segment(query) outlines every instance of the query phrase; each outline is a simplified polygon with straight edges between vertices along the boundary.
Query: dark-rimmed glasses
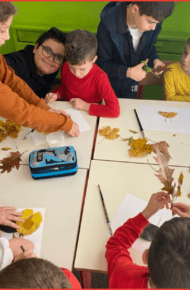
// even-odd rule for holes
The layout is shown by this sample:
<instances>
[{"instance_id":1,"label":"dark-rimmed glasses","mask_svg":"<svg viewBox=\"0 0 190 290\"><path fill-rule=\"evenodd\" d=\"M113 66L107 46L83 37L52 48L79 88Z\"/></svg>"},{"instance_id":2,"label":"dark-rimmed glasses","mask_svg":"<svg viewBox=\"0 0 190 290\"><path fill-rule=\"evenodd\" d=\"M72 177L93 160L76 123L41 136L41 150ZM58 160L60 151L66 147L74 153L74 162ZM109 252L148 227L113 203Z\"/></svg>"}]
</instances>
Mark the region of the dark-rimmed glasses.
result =
<instances>
[{"instance_id":1,"label":"dark-rimmed glasses","mask_svg":"<svg viewBox=\"0 0 190 290\"><path fill-rule=\"evenodd\" d=\"M53 53L50 47L46 46L45 46L41 44L42 48L42 52L43 56L47 57L45 58L51 58L49 57L53 56L53 61L57 64L61 65L63 63L64 57L62 55Z\"/></svg>"}]
</instances>

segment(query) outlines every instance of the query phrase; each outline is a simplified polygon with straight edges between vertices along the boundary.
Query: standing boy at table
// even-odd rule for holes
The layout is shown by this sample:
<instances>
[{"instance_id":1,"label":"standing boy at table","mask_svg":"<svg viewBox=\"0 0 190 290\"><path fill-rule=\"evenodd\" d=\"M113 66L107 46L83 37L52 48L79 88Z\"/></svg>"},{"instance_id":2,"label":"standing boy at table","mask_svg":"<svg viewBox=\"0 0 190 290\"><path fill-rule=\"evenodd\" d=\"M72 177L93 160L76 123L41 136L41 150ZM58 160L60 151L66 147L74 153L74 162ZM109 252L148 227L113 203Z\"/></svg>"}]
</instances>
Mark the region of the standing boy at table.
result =
<instances>
[{"instance_id":1,"label":"standing boy at table","mask_svg":"<svg viewBox=\"0 0 190 290\"><path fill-rule=\"evenodd\" d=\"M146 77L146 72L141 68L145 65L140 61L148 61L148 66L156 68L165 66L163 62L159 60L154 44L161 29L161 23L164 19L172 14L174 7L174 2L109 2L103 9L101 13L101 21L99 25L97 34L98 42L98 55L97 64L107 73L112 86L118 98L136 98L136 95L138 87L138 82Z\"/></svg>"},{"instance_id":2,"label":"standing boy at table","mask_svg":"<svg viewBox=\"0 0 190 290\"><path fill-rule=\"evenodd\" d=\"M71 120L65 113L64 111L60 111L54 110L45 104L44 100L37 97L27 84L15 74L13 70L7 65L5 60L0 54L0 116L15 122L23 126L27 127L31 127L38 130L45 132L54 132L59 130L63 130L69 135L74 137L79 135L79 130L78 125ZM0 2L0 46L2 46L9 38L9 29L13 19L13 15L17 12L13 4L9 2Z\"/></svg>"},{"instance_id":3,"label":"standing boy at table","mask_svg":"<svg viewBox=\"0 0 190 290\"><path fill-rule=\"evenodd\" d=\"M3 55L7 63L15 72L15 74L25 81L39 98L45 98L45 96L50 90L52 85L60 84L60 81L56 77L64 61L65 51L64 45L65 45L66 34L60 30L54 27L53 27L41 35L36 42L35 46L31 45L26 45L26 47L22 50Z\"/></svg>"},{"instance_id":4,"label":"standing boy at table","mask_svg":"<svg viewBox=\"0 0 190 290\"><path fill-rule=\"evenodd\" d=\"M170 197L165 192L160 192L152 195L145 209L134 218L130 218L124 225L117 229L113 236L108 241L106 248L106 257L108 265L109 284L110 288L172 288L190 288L190 261L189 257L190 249L190 207L180 203L173 204L172 212L176 214L177 213L183 217L174 218L164 223L158 230L152 241L150 248L144 252L142 258L144 263L149 265L147 267L138 265L133 263L128 250L139 237L144 228L148 225L148 219L158 211L170 202Z\"/></svg>"},{"instance_id":5,"label":"standing boy at table","mask_svg":"<svg viewBox=\"0 0 190 290\"><path fill-rule=\"evenodd\" d=\"M108 78L105 72L104 72L95 64L97 51L97 40L95 35L88 31L79 29L70 32L66 39L65 47L66 61L63 66L61 73L61 84L54 92L54 94L48 94L45 99L47 103L51 102L58 99L61 100L70 101L74 109L83 110L89 112L90 115L104 117L110 117L114 118L119 116L120 112L119 103L115 94L111 86ZM99 104L103 99L106 104Z\"/></svg>"}]
</instances>

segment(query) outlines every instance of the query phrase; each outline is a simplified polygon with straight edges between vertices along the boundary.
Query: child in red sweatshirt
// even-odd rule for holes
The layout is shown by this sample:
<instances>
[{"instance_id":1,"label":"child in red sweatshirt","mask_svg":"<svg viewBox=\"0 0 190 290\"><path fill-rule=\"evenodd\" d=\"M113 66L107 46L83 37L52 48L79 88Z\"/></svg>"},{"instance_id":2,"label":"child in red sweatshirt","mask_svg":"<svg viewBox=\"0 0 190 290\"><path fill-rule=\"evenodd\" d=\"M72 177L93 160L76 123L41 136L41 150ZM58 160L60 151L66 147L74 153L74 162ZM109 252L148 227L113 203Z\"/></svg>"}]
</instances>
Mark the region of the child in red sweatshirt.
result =
<instances>
[{"instance_id":1,"label":"child in red sweatshirt","mask_svg":"<svg viewBox=\"0 0 190 290\"><path fill-rule=\"evenodd\" d=\"M63 66L61 73L61 85L52 93L47 94L45 98L46 103L48 104L56 100L62 100L69 101L75 109L87 111L91 115L105 117L118 117L120 113L119 102L112 88L106 73L95 64L97 57L96 55L97 51L97 40L95 35L88 31L79 29L71 32L67 36L65 45L66 61ZM101 104L102 100L104 100L105 104Z\"/></svg>"},{"instance_id":2,"label":"child in red sweatshirt","mask_svg":"<svg viewBox=\"0 0 190 290\"><path fill-rule=\"evenodd\" d=\"M117 229L113 236L108 241L106 247L106 257L108 264L109 288L123 288L127 289L148 288L190 288L190 261L189 257L190 249L190 207L188 207L183 204L173 204L172 213L178 213L181 217L174 218L166 222L158 229L149 249L144 251L142 258L144 263L149 266L141 266L134 264L128 250L140 235L143 230L148 224L148 219L166 205L167 206L170 201L169 195L163 192L160 192L152 195L146 208L134 218L130 218L124 225ZM181 209L181 215L179 211L175 209ZM189 214L184 213L185 211Z\"/></svg>"}]
</instances>

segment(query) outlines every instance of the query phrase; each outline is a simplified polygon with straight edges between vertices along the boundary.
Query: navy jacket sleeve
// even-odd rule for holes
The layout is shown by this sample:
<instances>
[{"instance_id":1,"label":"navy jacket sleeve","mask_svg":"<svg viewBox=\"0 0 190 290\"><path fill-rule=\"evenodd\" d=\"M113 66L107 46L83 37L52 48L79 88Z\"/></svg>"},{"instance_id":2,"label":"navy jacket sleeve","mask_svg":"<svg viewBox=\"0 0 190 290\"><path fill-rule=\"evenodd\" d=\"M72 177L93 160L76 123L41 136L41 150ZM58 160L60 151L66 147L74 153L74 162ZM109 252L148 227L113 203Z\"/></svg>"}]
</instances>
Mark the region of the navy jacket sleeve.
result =
<instances>
[{"instance_id":1,"label":"navy jacket sleeve","mask_svg":"<svg viewBox=\"0 0 190 290\"><path fill-rule=\"evenodd\" d=\"M108 77L125 78L126 78L126 72L128 68L127 66L121 65L116 63L112 61L112 55L118 51L114 49L114 45L112 39L111 41L110 33L103 23L102 24L102 20L99 25L97 33L98 43L98 58L96 63L108 74ZM118 58L120 57L118 54Z\"/></svg>"}]
</instances>

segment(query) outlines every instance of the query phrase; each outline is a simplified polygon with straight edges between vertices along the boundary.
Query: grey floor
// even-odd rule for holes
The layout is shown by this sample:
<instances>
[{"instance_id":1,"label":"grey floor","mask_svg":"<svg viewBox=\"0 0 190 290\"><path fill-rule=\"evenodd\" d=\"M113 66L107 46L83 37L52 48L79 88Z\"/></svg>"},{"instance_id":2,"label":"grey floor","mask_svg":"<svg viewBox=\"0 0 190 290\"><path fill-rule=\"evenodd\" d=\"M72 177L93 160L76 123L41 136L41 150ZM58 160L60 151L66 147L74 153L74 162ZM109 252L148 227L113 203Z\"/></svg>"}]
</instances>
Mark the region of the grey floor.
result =
<instances>
[{"instance_id":1,"label":"grey floor","mask_svg":"<svg viewBox=\"0 0 190 290\"><path fill-rule=\"evenodd\" d=\"M107 274L97 273L92 273L92 288L109 288L108 280L108 276ZM80 273L81 272L74 270L73 270L73 273L75 276L79 281L81 284Z\"/></svg>"}]
</instances>

